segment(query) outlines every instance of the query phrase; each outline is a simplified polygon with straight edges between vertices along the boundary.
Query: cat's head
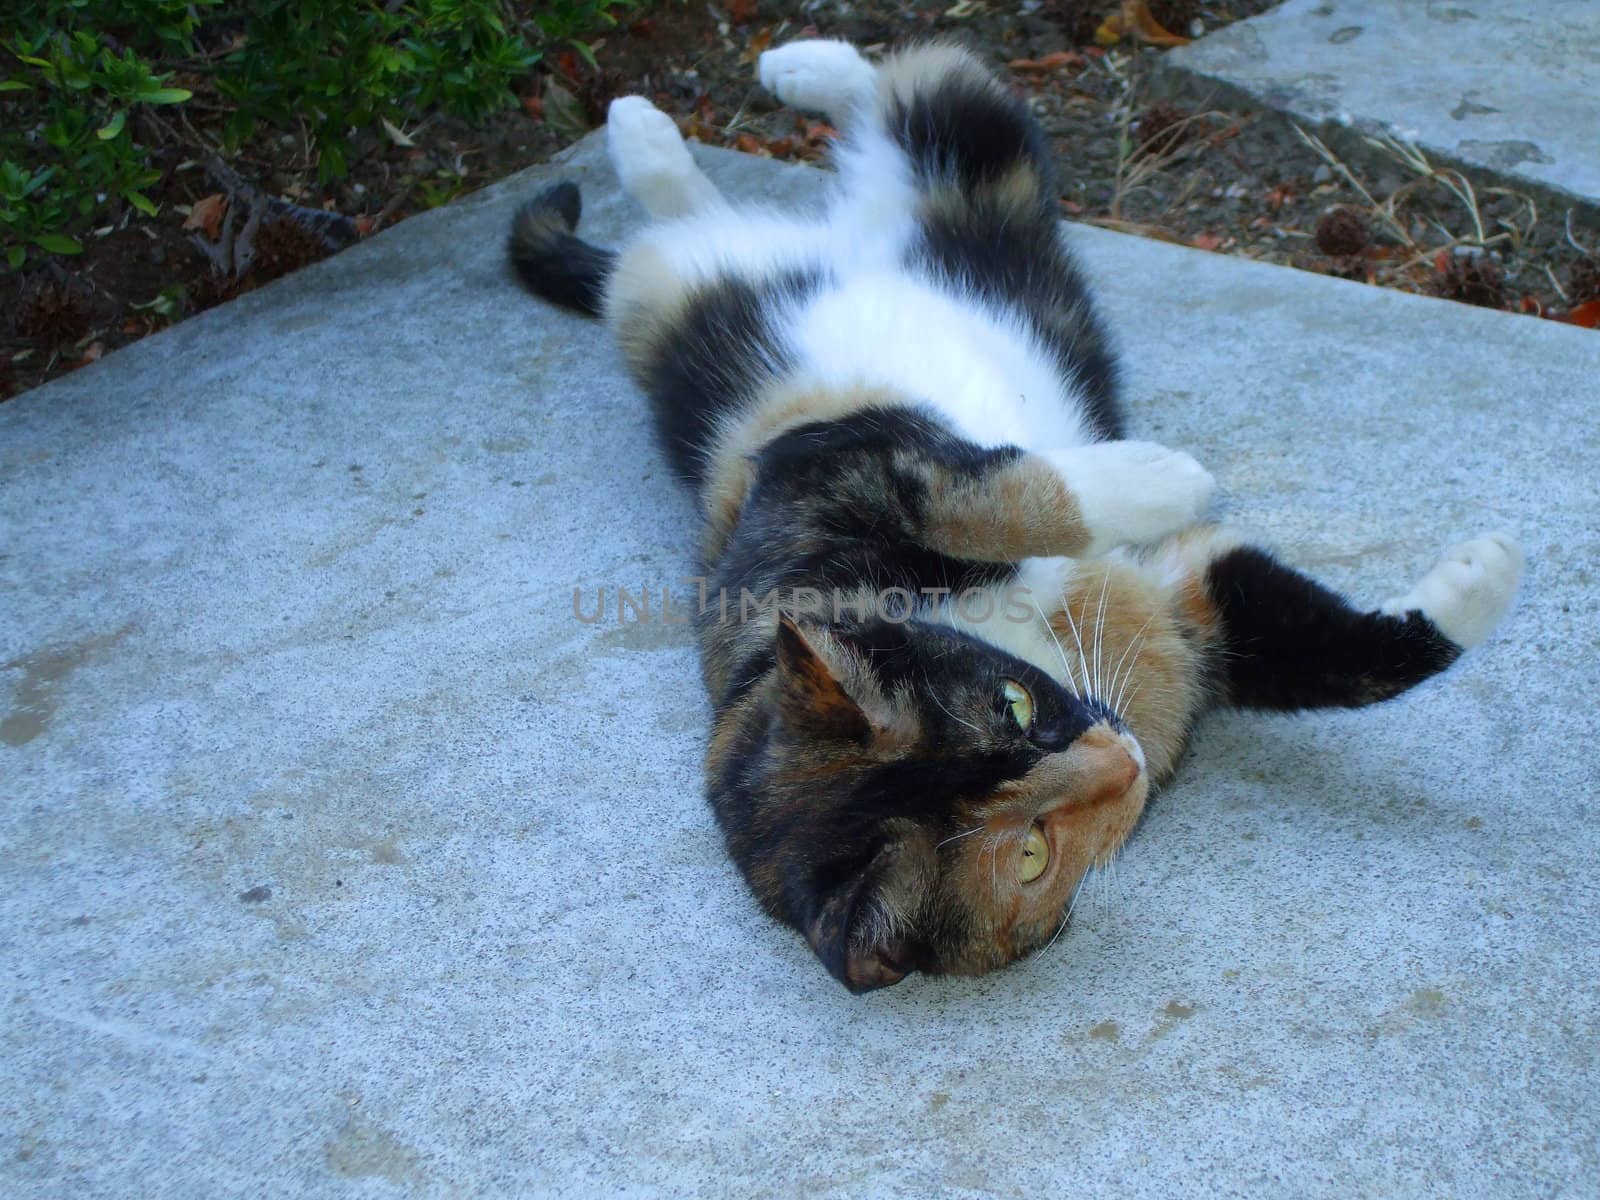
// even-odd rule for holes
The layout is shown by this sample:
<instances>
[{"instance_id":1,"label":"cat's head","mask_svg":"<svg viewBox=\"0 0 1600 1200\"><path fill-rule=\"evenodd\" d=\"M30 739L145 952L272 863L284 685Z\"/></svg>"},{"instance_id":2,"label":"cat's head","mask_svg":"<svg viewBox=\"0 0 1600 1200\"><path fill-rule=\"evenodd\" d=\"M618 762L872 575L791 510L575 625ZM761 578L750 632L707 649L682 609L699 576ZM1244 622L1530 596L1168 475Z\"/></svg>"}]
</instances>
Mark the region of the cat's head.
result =
<instances>
[{"instance_id":1,"label":"cat's head","mask_svg":"<svg viewBox=\"0 0 1600 1200\"><path fill-rule=\"evenodd\" d=\"M766 905L802 930L829 971L856 992L892 984L912 970L973 975L1000 967L1045 945L1060 931L1076 888L1092 865L1104 862L1126 838L1141 813L1149 787L1139 746L1104 702L1077 696L1046 673L986 643L941 625L879 620L853 627L803 627L781 619L764 725L724 766L722 784L742 793L743 803L720 806L733 853Z\"/></svg>"}]
</instances>

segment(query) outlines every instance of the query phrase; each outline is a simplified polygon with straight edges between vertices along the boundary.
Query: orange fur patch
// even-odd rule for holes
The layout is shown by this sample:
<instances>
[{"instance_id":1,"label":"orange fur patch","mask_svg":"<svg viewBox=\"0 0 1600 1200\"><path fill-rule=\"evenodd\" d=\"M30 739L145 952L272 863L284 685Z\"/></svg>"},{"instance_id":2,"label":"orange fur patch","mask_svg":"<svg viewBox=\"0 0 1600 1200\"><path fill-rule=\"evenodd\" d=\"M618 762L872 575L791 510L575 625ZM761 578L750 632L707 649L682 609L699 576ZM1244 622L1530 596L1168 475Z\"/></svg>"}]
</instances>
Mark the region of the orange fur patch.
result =
<instances>
[{"instance_id":1,"label":"orange fur patch","mask_svg":"<svg viewBox=\"0 0 1600 1200\"><path fill-rule=\"evenodd\" d=\"M1082 550L1090 538L1076 499L1057 471L1040 457L1026 455L1003 468L974 478L936 472L928 485L927 540L930 546L954 557L985 561L1015 561L1032 556L1076 553Z\"/></svg>"}]
</instances>

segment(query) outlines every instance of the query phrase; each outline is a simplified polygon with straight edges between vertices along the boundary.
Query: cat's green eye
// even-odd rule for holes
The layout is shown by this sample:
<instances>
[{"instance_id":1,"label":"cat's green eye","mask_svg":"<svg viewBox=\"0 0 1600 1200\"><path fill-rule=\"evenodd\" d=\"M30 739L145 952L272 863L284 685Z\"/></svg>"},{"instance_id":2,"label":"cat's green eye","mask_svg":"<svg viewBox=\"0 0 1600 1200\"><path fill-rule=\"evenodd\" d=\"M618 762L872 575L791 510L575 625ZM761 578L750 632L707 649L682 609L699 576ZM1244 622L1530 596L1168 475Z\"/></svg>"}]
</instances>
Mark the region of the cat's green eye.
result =
<instances>
[{"instance_id":1,"label":"cat's green eye","mask_svg":"<svg viewBox=\"0 0 1600 1200\"><path fill-rule=\"evenodd\" d=\"M1036 824L1030 828L1024 844L1018 870L1020 880L1024 883L1029 883L1039 878L1047 868L1050 856L1049 844L1040 827Z\"/></svg>"},{"instance_id":2,"label":"cat's green eye","mask_svg":"<svg viewBox=\"0 0 1600 1200\"><path fill-rule=\"evenodd\" d=\"M1003 693L1009 712L1022 732L1027 733L1033 724L1034 716L1034 704L1030 693L1020 684L1011 680L1006 680L1003 685Z\"/></svg>"}]
</instances>

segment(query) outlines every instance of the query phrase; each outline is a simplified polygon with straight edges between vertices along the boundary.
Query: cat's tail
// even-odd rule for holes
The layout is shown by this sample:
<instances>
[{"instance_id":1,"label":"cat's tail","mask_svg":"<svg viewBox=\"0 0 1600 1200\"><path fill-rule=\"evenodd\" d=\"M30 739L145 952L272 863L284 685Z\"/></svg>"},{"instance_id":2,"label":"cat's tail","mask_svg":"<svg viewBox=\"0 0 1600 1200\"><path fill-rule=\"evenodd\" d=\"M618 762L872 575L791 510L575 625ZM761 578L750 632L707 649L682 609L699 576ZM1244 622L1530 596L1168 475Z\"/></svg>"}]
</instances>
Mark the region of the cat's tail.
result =
<instances>
[{"instance_id":1,"label":"cat's tail","mask_svg":"<svg viewBox=\"0 0 1600 1200\"><path fill-rule=\"evenodd\" d=\"M594 316L602 315L605 286L616 259L615 252L590 245L574 234L582 211L578 187L568 180L554 184L520 207L513 219L508 245L509 256L523 282L536 295L568 308Z\"/></svg>"}]
</instances>

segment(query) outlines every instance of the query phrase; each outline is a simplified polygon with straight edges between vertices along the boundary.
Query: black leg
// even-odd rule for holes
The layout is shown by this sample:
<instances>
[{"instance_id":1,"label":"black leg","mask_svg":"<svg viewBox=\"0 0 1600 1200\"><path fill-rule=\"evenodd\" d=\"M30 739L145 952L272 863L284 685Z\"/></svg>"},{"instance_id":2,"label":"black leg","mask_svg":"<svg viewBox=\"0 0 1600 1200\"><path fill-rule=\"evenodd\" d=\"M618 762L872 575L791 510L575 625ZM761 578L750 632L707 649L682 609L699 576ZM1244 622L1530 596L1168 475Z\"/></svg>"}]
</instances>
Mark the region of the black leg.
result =
<instances>
[{"instance_id":1,"label":"black leg","mask_svg":"<svg viewBox=\"0 0 1600 1200\"><path fill-rule=\"evenodd\" d=\"M1209 563L1205 585L1217 619L1216 671L1226 701L1239 707L1274 710L1361 706L1387 700L1450 666L1462 652L1423 612L1414 610L1401 615L1357 611L1344 598L1258 549L1242 546Z\"/></svg>"}]
</instances>

